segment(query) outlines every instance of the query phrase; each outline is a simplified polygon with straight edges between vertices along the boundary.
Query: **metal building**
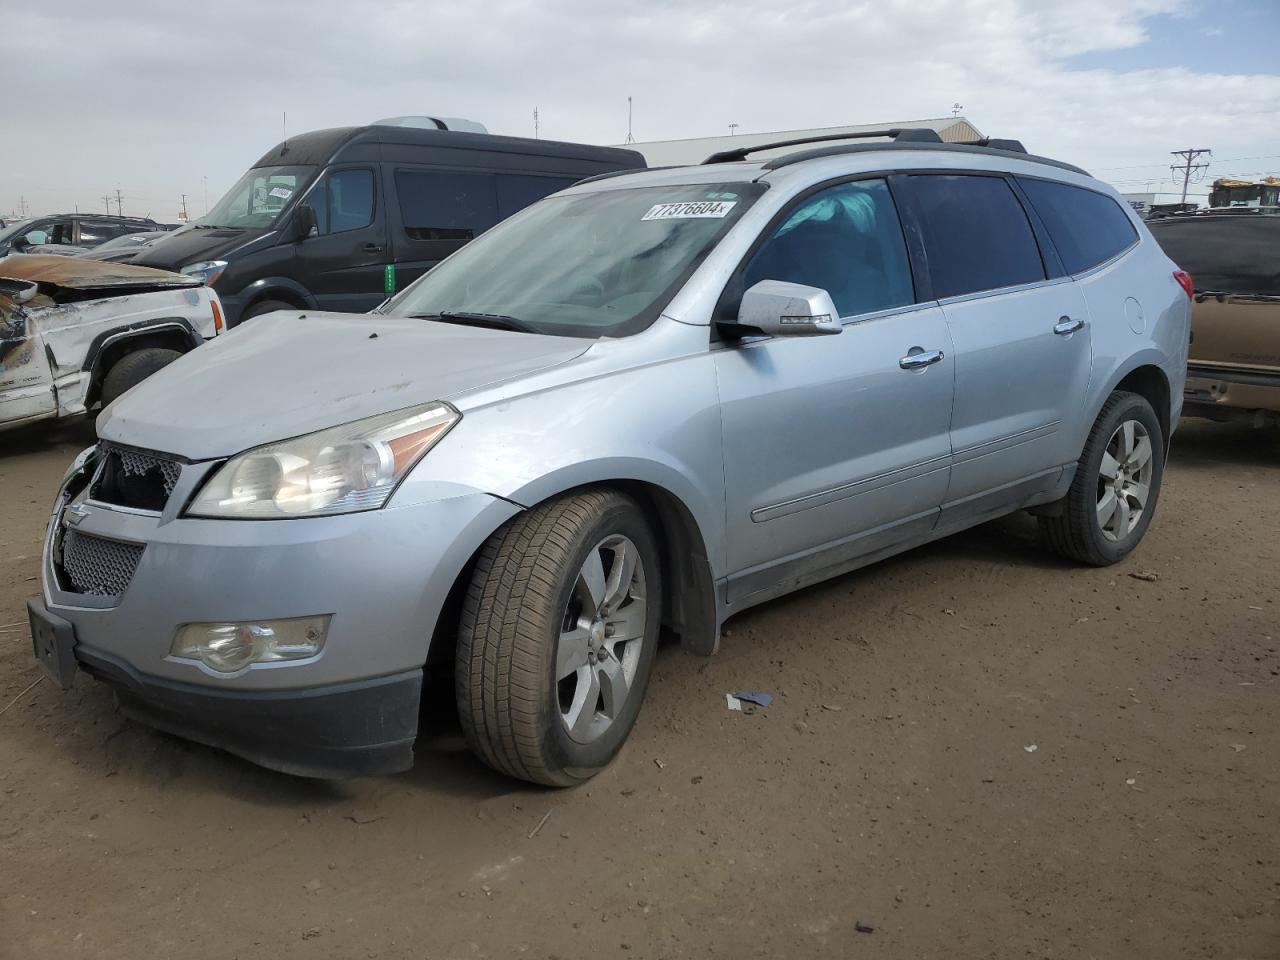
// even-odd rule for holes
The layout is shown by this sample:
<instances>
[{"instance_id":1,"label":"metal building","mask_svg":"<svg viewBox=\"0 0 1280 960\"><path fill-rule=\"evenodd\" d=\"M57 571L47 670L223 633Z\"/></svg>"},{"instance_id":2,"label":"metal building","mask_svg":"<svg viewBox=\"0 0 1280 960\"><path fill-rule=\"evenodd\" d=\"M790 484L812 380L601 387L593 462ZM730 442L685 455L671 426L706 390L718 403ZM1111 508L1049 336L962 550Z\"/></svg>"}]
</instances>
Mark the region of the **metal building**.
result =
<instances>
[{"instance_id":1,"label":"metal building","mask_svg":"<svg viewBox=\"0 0 1280 960\"><path fill-rule=\"evenodd\" d=\"M714 153L756 144L821 136L835 136L884 129L907 128L923 128L935 130L944 142L963 143L979 141L984 137L967 119L960 117L941 118L765 132L736 134L732 136L709 137L662 141L635 142L624 145L642 153L650 166L686 165L699 163ZM787 152L785 149L754 154L751 159L765 158Z\"/></svg>"}]
</instances>

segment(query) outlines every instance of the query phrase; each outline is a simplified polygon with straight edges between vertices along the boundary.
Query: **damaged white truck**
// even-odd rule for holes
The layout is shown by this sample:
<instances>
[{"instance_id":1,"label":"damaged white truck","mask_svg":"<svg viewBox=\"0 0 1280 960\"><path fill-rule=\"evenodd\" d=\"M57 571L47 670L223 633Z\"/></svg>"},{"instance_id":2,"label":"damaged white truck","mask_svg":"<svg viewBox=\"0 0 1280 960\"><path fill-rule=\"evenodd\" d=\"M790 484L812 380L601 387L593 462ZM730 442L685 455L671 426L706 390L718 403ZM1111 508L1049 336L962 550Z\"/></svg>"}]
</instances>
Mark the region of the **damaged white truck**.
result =
<instances>
[{"instance_id":1,"label":"damaged white truck","mask_svg":"<svg viewBox=\"0 0 1280 960\"><path fill-rule=\"evenodd\" d=\"M223 331L223 315L217 294L192 277L144 267L54 256L20 255L0 259L0 430L39 421L75 416L108 403L171 361Z\"/></svg>"}]
</instances>

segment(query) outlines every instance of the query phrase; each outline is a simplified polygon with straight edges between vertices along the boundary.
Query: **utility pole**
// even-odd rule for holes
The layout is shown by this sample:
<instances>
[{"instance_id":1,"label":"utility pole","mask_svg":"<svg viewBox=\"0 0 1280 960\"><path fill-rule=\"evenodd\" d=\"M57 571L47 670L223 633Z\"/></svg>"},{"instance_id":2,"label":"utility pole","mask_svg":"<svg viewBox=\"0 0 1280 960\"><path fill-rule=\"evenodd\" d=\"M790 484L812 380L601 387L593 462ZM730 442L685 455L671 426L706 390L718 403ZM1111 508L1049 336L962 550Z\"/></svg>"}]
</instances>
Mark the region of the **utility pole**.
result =
<instances>
[{"instance_id":1,"label":"utility pole","mask_svg":"<svg viewBox=\"0 0 1280 960\"><path fill-rule=\"evenodd\" d=\"M953 103L952 108L952 117L958 117L965 107L957 101Z\"/></svg>"},{"instance_id":2,"label":"utility pole","mask_svg":"<svg viewBox=\"0 0 1280 960\"><path fill-rule=\"evenodd\" d=\"M101 199L104 201L106 213L110 216L110 207L111 199L110 195L105 195L99 199Z\"/></svg>"},{"instance_id":3,"label":"utility pole","mask_svg":"<svg viewBox=\"0 0 1280 960\"><path fill-rule=\"evenodd\" d=\"M628 144L635 142L635 139L632 132L632 97L628 96L627 100L628 104L628 111L627 134L624 143Z\"/></svg>"},{"instance_id":4,"label":"utility pole","mask_svg":"<svg viewBox=\"0 0 1280 960\"><path fill-rule=\"evenodd\" d=\"M123 217L122 208L122 193L119 187L117 187L116 192L117 216Z\"/></svg>"},{"instance_id":5,"label":"utility pole","mask_svg":"<svg viewBox=\"0 0 1280 960\"><path fill-rule=\"evenodd\" d=\"M188 214L186 200L187 196L185 193L181 195L182 212L181 217L184 223L189 222L189 218Z\"/></svg>"},{"instance_id":6,"label":"utility pole","mask_svg":"<svg viewBox=\"0 0 1280 960\"><path fill-rule=\"evenodd\" d=\"M729 135L731 136L735 135L736 130L740 125L735 122L730 122L728 126L729 128Z\"/></svg>"},{"instance_id":7,"label":"utility pole","mask_svg":"<svg viewBox=\"0 0 1280 960\"><path fill-rule=\"evenodd\" d=\"M534 132L534 139L538 139L539 135L539 112L537 107L535 106L533 110Z\"/></svg>"},{"instance_id":8,"label":"utility pole","mask_svg":"<svg viewBox=\"0 0 1280 960\"><path fill-rule=\"evenodd\" d=\"M1203 148L1189 148L1184 150L1171 151L1172 156L1182 158L1183 163L1171 165L1171 171L1174 176L1181 174L1183 181L1181 195L1181 202L1185 204L1189 185L1193 175L1208 168L1209 162L1196 162L1200 156L1211 155L1211 149Z\"/></svg>"},{"instance_id":9,"label":"utility pole","mask_svg":"<svg viewBox=\"0 0 1280 960\"><path fill-rule=\"evenodd\" d=\"M20 196L20 215L22 219L26 219L27 204L24 196Z\"/></svg>"}]
</instances>

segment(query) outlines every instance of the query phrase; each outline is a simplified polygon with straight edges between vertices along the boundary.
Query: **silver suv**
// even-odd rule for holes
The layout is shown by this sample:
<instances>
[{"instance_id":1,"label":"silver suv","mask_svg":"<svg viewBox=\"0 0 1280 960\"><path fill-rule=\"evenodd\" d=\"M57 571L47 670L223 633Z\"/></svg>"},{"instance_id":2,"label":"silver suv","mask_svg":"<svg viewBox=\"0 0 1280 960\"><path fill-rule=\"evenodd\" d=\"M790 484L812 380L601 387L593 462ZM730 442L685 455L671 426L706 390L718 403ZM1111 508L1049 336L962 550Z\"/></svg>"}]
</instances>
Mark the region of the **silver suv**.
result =
<instances>
[{"instance_id":1,"label":"silver suv","mask_svg":"<svg viewBox=\"0 0 1280 960\"><path fill-rule=\"evenodd\" d=\"M1186 369L1190 278L1180 274L1115 192L1074 166L1027 155L1018 144L944 145L918 131L887 131L893 142L826 145L750 163L744 150L697 166L614 175L583 182L531 206L469 244L371 315L283 312L259 318L155 374L100 415L100 443L76 460L56 500L46 539L41 598L29 604L36 656L64 686L80 668L113 687L126 714L290 774L326 777L394 772L411 766L425 670L452 671L460 721L475 752L495 769L536 782L566 786L589 778L613 758L635 722L663 628L694 654L713 653L723 621L748 607L1014 510L1037 513L1049 547L1084 564L1113 564L1137 546L1152 520Z\"/></svg>"}]
</instances>

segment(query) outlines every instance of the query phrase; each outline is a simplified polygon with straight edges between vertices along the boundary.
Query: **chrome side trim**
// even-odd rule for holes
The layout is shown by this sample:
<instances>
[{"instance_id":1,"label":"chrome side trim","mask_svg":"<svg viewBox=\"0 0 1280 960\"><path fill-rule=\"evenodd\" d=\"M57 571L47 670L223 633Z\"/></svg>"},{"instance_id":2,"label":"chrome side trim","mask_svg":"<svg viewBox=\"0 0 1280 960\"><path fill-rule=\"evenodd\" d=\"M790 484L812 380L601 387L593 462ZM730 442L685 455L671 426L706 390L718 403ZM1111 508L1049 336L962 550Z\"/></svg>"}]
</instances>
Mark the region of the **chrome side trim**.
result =
<instances>
[{"instance_id":1,"label":"chrome side trim","mask_svg":"<svg viewBox=\"0 0 1280 960\"><path fill-rule=\"evenodd\" d=\"M844 499L910 479L916 479L947 468L952 458L950 454L919 462L889 471L815 492L790 500L757 508L751 511L751 521L759 523Z\"/></svg>"},{"instance_id":2,"label":"chrome side trim","mask_svg":"<svg viewBox=\"0 0 1280 960\"><path fill-rule=\"evenodd\" d=\"M1036 439L1056 432L1062 420L1056 420L1048 423L959 449L953 452L953 462L958 463L981 457L1000 449Z\"/></svg>"}]
</instances>

